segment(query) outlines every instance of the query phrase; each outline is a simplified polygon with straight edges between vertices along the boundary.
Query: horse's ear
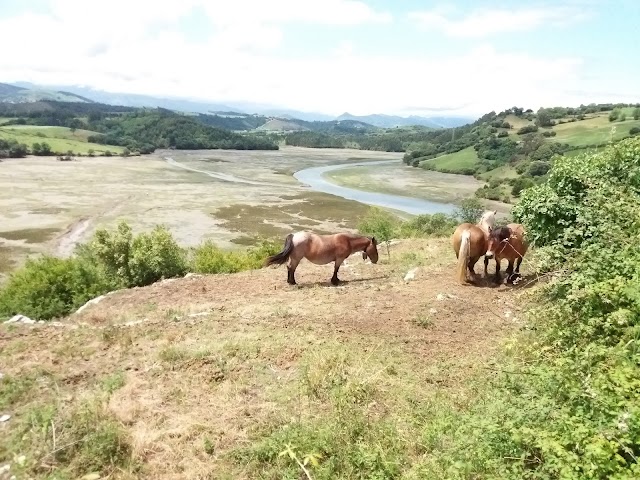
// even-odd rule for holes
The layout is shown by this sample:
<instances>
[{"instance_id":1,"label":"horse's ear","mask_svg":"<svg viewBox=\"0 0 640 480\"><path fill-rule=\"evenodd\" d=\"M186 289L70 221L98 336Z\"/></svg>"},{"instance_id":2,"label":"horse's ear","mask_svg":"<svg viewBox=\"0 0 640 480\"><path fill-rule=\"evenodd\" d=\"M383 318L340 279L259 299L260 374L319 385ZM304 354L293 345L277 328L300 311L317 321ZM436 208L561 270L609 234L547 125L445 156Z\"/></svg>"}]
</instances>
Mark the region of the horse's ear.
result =
<instances>
[{"instance_id":1,"label":"horse's ear","mask_svg":"<svg viewBox=\"0 0 640 480\"><path fill-rule=\"evenodd\" d=\"M493 214L494 212L494 215L497 215L497 210L494 210Z\"/></svg>"},{"instance_id":2,"label":"horse's ear","mask_svg":"<svg viewBox=\"0 0 640 480\"><path fill-rule=\"evenodd\" d=\"M375 236L374 238L373 236L371 240L374 245L378 244L377 243L376 238L375 240Z\"/></svg>"}]
</instances>

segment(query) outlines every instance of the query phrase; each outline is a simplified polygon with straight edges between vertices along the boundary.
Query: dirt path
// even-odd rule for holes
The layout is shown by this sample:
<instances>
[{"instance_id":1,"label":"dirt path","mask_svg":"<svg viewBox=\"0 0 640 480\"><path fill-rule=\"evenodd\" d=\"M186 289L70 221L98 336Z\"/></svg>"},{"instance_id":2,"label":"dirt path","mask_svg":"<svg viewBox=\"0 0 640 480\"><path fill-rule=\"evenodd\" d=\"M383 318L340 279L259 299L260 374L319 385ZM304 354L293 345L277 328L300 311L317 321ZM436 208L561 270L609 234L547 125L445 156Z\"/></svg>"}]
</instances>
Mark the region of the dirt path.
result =
<instances>
[{"instance_id":1,"label":"dirt path","mask_svg":"<svg viewBox=\"0 0 640 480\"><path fill-rule=\"evenodd\" d=\"M72 224L62 236L58 240L56 251L57 255L64 257L70 256L78 243L83 239L85 233L89 227L91 222L91 218L82 218Z\"/></svg>"}]
</instances>

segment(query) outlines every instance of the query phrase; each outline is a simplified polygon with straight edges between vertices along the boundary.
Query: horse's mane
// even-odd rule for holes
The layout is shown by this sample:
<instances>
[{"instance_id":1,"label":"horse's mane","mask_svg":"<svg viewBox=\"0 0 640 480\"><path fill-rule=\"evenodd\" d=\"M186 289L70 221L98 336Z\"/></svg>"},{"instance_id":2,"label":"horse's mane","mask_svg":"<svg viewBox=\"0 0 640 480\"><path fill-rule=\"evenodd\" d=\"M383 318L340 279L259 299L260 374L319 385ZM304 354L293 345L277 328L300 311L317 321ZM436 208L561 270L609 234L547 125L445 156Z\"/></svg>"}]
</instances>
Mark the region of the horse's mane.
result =
<instances>
[{"instance_id":1,"label":"horse's mane","mask_svg":"<svg viewBox=\"0 0 640 480\"><path fill-rule=\"evenodd\" d=\"M509 238L511 234L511 231L509 227L505 226L500 226L502 227L497 227L492 230L489 237L493 237L502 240Z\"/></svg>"}]
</instances>

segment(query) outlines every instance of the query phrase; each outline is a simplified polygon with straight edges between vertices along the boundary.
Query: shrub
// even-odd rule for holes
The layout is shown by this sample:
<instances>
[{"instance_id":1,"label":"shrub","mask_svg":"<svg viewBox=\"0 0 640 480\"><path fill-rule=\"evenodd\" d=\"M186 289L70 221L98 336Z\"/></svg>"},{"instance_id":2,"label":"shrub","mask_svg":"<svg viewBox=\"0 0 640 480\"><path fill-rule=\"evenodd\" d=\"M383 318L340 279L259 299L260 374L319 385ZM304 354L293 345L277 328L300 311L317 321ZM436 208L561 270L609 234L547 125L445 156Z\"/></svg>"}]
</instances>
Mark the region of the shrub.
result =
<instances>
[{"instance_id":1,"label":"shrub","mask_svg":"<svg viewBox=\"0 0 640 480\"><path fill-rule=\"evenodd\" d=\"M532 161L528 168L528 174L532 177L540 176L544 175L548 172L550 168L550 164L545 161Z\"/></svg>"},{"instance_id":2,"label":"shrub","mask_svg":"<svg viewBox=\"0 0 640 480\"><path fill-rule=\"evenodd\" d=\"M538 126L536 125L526 125L517 130L516 134L521 135L529 133L533 133L538 131Z\"/></svg>"},{"instance_id":3,"label":"shrub","mask_svg":"<svg viewBox=\"0 0 640 480\"><path fill-rule=\"evenodd\" d=\"M613 109L610 113L608 118L610 122L616 121L618 118L620 114L620 111L617 109Z\"/></svg>"},{"instance_id":4,"label":"shrub","mask_svg":"<svg viewBox=\"0 0 640 480\"><path fill-rule=\"evenodd\" d=\"M82 258L98 264L121 286L128 287L149 285L161 279L184 275L187 271L186 253L175 241L166 228L157 225L151 233L142 233L134 238L130 226L125 222L120 222L115 231L111 232L105 229L97 230L88 246L80 250Z\"/></svg>"},{"instance_id":5,"label":"shrub","mask_svg":"<svg viewBox=\"0 0 640 480\"><path fill-rule=\"evenodd\" d=\"M435 236L443 236L450 235L458 223L456 218L440 213L430 215L426 214L418 215L407 221L402 223L400 230L400 236L405 238L408 237Z\"/></svg>"},{"instance_id":6,"label":"shrub","mask_svg":"<svg viewBox=\"0 0 640 480\"><path fill-rule=\"evenodd\" d=\"M533 186L535 184L533 180L529 178L521 177L514 180L511 193L514 196L518 197L522 191Z\"/></svg>"},{"instance_id":7,"label":"shrub","mask_svg":"<svg viewBox=\"0 0 640 480\"><path fill-rule=\"evenodd\" d=\"M462 222L477 223L480 219L485 210L482 204L478 199L474 198L467 198L461 202L460 206L456 209L454 213L454 217L458 219Z\"/></svg>"},{"instance_id":8,"label":"shrub","mask_svg":"<svg viewBox=\"0 0 640 480\"><path fill-rule=\"evenodd\" d=\"M392 238L400 222L395 216L380 208L372 207L360 221L358 224L358 230L361 234L375 237L379 243L386 243L388 248L388 243Z\"/></svg>"},{"instance_id":9,"label":"shrub","mask_svg":"<svg viewBox=\"0 0 640 480\"><path fill-rule=\"evenodd\" d=\"M271 241L263 241L257 246L242 252L228 251L223 250L210 241L206 241L201 245L192 250L191 268L194 272L206 274L233 273L250 269L257 269L262 266L265 258L280 251L281 247L278 243Z\"/></svg>"},{"instance_id":10,"label":"shrub","mask_svg":"<svg viewBox=\"0 0 640 480\"><path fill-rule=\"evenodd\" d=\"M550 130L542 132L542 135L545 137L554 137L557 135L556 131L552 130Z\"/></svg>"},{"instance_id":11,"label":"shrub","mask_svg":"<svg viewBox=\"0 0 640 480\"><path fill-rule=\"evenodd\" d=\"M498 132L497 137L500 138L508 137L508 135L509 135L507 131L503 130L503 131Z\"/></svg>"},{"instance_id":12,"label":"shrub","mask_svg":"<svg viewBox=\"0 0 640 480\"><path fill-rule=\"evenodd\" d=\"M76 309L90 299L115 288L115 283L97 266L80 260L76 258L62 259L46 256L36 259L28 259L24 267L12 274L0 292L0 316L9 317L18 314L23 314L36 319L49 319L63 316Z\"/></svg>"},{"instance_id":13,"label":"shrub","mask_svg":"<svg viewBox=\"0 0 640 480\"><path fill-rule=\"evenodd\" d=\"M640 107L635 107L633 111L633 119L635 120L639 120L640 118Z\"/></svg>"}]
</instances>

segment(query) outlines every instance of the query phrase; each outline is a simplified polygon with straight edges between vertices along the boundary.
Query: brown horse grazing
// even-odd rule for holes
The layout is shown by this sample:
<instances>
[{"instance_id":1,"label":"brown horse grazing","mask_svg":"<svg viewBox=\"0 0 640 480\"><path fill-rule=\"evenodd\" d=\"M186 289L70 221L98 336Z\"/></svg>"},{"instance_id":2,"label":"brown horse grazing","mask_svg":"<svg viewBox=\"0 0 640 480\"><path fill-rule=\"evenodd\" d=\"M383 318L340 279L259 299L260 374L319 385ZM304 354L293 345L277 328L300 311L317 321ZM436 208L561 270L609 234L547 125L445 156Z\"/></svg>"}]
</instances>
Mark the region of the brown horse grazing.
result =
<instances>
[{"instance_id":1,"label":"brown horse grazing","mask_svg":"<svg viewBox=\"0 0 640 480\"><path fill-rule=\"evenodd\" d=\"M334 271L330 284L337 285L340 281L337 275L339 269L344 260L357 251L363 251L362 256L365 261L369 257L374 264L378 262L377 240L372 237L342 233L327 235L319 235L308 232L297 232L286 237L284 247L282 251L267 258L264 266L281 265L288 261L288 275L287 282L292 285L296 285L295 276L295 271L301 260L305 258L317 265L324 265L334 261Z\"/></svg>"},{"instance_id":2,"label":"brown horse grazing","mask_svg":"<svg viewBox=\"0 0 640 480\"><path fill-rule=\"evenodd\" d=\"M494 257L496 264L495 283L501 283L500 266L501 259L508 259L507 276L507 283L511 283L520 275L519 271L522 260L528 249L528 243L525 238L525 231L523 225L512 223L495 229L490 233L489 237L487 250L484 261L486 270L490 259ZM514 261L515 263L515 275L514 272Z\"/></svg>"},{"instance_id":3,"label":"brown horse grazing","mask_svg":"<svg viewBox=\"0 0 640 480\"><path fill-rule=\"evenodd\" d=\"M488 244L488 237L495 224L495 217L498 211L486 211L478 224L464 223L458 226L454 232L451 238L454 251L458 260L457 266L456 277L459 283L464 284L467 282L467 269L473 278L476 275L474 269L475 265L480 258L486 253ZM486 277L487 273L487 268L485 264L484 276Z\"/></svg>"}]
</instances>

